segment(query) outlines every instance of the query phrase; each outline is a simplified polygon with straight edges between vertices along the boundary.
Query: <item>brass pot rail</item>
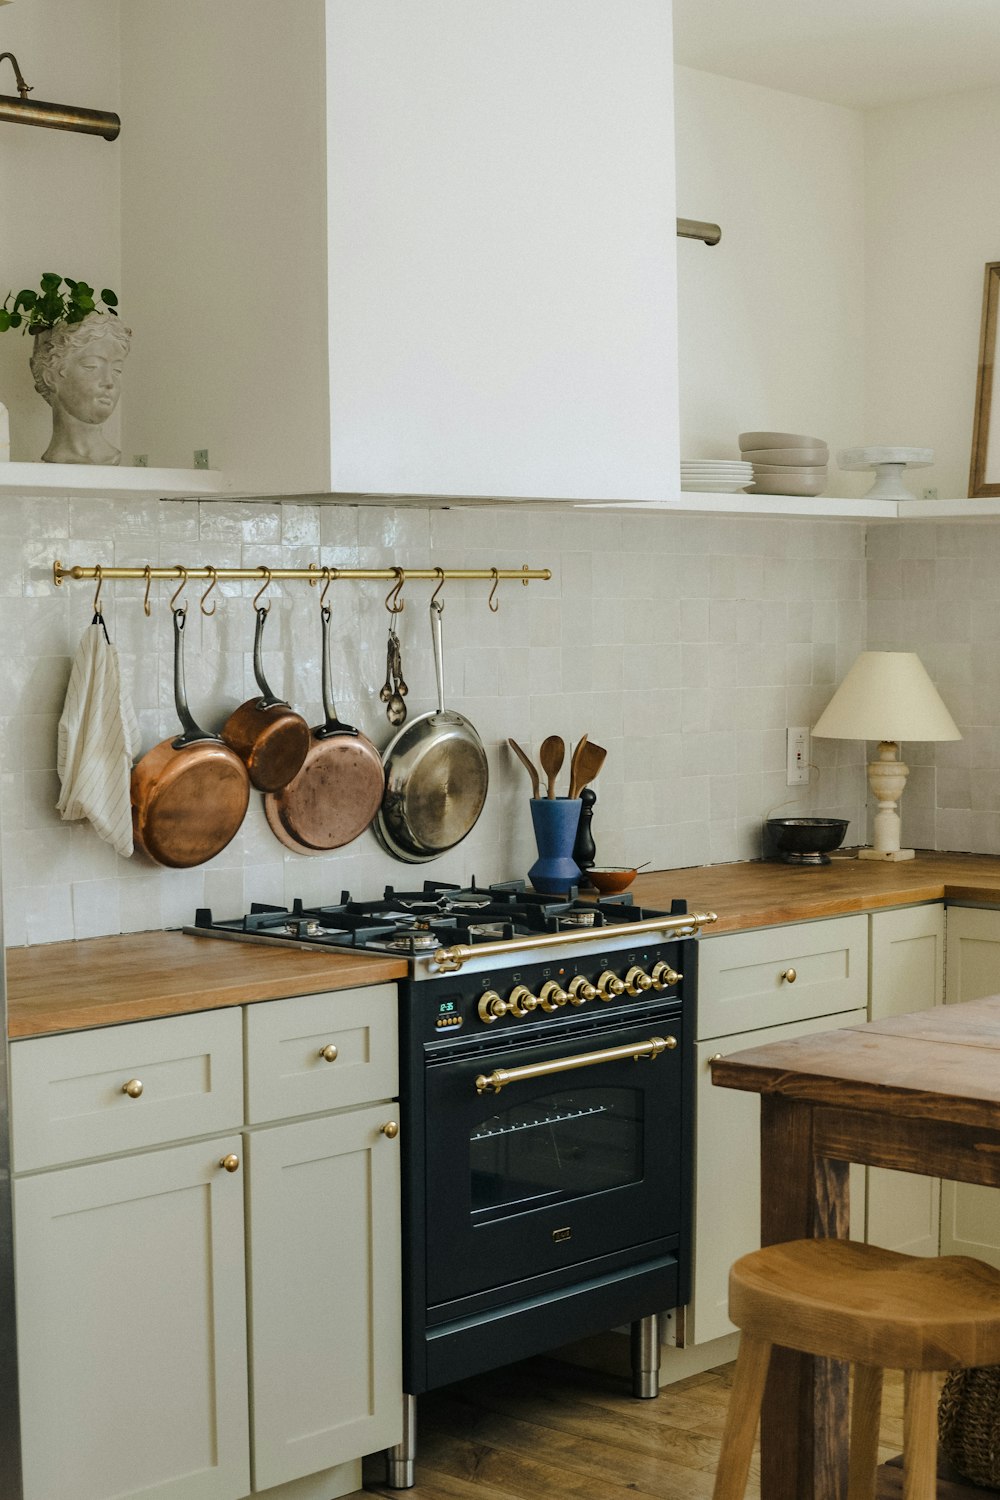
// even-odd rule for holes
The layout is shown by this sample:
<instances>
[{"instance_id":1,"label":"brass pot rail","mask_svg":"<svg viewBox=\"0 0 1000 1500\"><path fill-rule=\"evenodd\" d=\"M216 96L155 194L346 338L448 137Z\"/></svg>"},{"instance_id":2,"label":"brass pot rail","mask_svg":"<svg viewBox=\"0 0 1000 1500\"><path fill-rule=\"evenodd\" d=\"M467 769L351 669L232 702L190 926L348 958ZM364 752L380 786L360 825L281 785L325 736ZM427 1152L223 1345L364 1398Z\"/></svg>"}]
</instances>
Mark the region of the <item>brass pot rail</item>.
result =
<instances>
[{"instance_id":1,"label":"brass pot rail","mask_svg":"<svg viewBox=\"0 0 1000 1500\"><path fill-rule=\"evenodd\" d=\"M489 1075L478 1075L475 1081L476 1092L481 1095L487 1091L499 1093L504 1087L517 1082L544 1077L580 1068L630 1059L637 1061L643 1058L653 1060L664 1052L677 1047L676 1037L669 1035L665 1038L654 1035L647 1041L508 1069L496 1069Z\"/></svg>"},{"instance_id":2,"label":"brass pot rail","mask_svg":"<svg viewBox=\"0 0 1000 1500\"><path fill-rule=\"evenodd\" d=\"M189 580L238 581L271 581L302 580L313 584L348 581L386 581L400 584L412 581L432 581L438 583L455 580L520 581L525 587L531 581L549 581L552 576L550 568L531 569L526 565L519 569L478 568L474 569L414 568L345 568L316 564L306 568L269 568L264 566L235 568L204 566L129 567L65 565L56 558L52 571L54 584L60 587L65 580L107 580L166 581L176 583Z\"/></svg>"},{"instance_id":3,"label":"brass pot rail","mask_svg":"<svg viewBox=\"0 0 1000 1500\"><path fill-rule=\"evenodd\" d=\"M436 950L431 960L441 972L457 972L470 959L531 951L582 943L607 943L610 937L664 933L680 938L694 936L702 926L718 921L717 913L708 912L645 919L635 922L579 929L569 929L553 934L472 945L456 945Z\"/></svg>"}]
</instances>

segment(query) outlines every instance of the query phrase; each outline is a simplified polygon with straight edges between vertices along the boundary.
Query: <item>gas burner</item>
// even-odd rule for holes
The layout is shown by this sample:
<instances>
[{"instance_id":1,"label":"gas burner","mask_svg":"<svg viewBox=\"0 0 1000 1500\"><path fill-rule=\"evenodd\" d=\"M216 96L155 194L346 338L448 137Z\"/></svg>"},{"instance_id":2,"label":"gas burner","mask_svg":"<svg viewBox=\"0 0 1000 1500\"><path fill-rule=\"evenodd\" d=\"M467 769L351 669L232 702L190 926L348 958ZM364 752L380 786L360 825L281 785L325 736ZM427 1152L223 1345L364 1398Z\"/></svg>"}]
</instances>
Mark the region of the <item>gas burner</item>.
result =
<instances>
[{"instance_id":1,"label":"gas burner","mask_svg":"<svg viewBox=\"0 0 1000 1500\"><path fill-rule=\"evenodd\" d=\"M413 926L386 937L379 945L387 949L408 953L426 952L437 948L440 944L440 938L427 922L415 922Z\"/></svg>"},{"instance_id":2,"label":"gas burner","mask_svg":"<svg viewBox=\"0 0 1000 1500\"><path fill-rule=\"evenodd\" d=\"M590 928L603 924L602 914L595 911L577 911L560 914L558 922L560 928Z\"/></svg>"},{"instance_id":3,"label":"gas burner","mask_svg":"<svg viewBox=\"0 0 1000 1500\"><path fill-rule=\"evenodd\" d=\"M326 927L314 918L292 919L267 929L273 933L301 939L308 938L325 938L330 939L334 934L334 930Z\"/></svg>"},{"instance_id":4,"label":"gas burner","mask_svg":"<svg viewBox=\"0 0 1000 1500\"><path fill-rule=\"evenodd\" d=\"M467 934L470 939L487 940L503 940L510 930L510 924L499 921L492 922L480 922L468 925Z\"/></svg>"}]
</instances>

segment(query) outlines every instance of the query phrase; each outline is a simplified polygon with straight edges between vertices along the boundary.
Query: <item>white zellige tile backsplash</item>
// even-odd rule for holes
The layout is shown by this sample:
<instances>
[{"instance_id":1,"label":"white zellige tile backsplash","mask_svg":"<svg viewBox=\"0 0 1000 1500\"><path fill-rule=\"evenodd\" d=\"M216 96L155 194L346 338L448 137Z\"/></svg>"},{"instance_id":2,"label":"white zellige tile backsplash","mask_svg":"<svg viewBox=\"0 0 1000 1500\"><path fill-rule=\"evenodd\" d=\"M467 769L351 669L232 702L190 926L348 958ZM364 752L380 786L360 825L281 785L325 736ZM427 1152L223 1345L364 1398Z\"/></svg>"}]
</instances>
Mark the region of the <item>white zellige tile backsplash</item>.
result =
<instances>
[{"instance_id":1,"label":"white zellige tile backsplash","mask_svg":"<svg viewBox=\"0 0 1000 1500\"><path fill-rule=\"evenodd\" d=\"M864 746L816 741L812 785L799 796L785 785L785 725L812 724L866 639L865 528L856 524L518 507L437 509L231 502L24 499L4 501L0 517L0 630L6 666L0 725L5 941L10 946L185 924L200 904L232 917L252 901L337 900L343 888L367 895L431 878L486 881L524 875L533 858L526 776L505 743L510 735L534 752L549 732L574 742L584 731L609 751L598 782L594 832L599 861L673 867L759 857L761 819L776 808L849 817L848 842L864 837ZM91 617L92 583L52 584L53 558L68 564L261 566L550 567L552 582L502 585L498 614L487 609L488 584L446 584L444 618L446 699L475 723L488 749L491 781L485 812L469 837L446 857L421 866L395 862L368 832L346 849L313 859L289 853L270 834L256 794L241 833L214 861L190 871L163 870L140 856L123 861L84 824L63 824L57 815L56 732L73 653ZM958 575L985 580L984 549L951 556L935 528L918 528L931 555L900 550L916 530L901 527L871 532L872 633L879 638L928 641L925 659L957 717L986 710L966 682L978 648L954 633L988 607ZM205 727L218 728L232 708L252 694L253 584L220 585L216 615L202 617L195 584L188 586L187 683L193 714ZM103 609L137 708L145 749L174 732L169 586L155 584L152 618L144 618L140 582L105 584ZM333 584L334 698L340 717L361 727L382 749L392 736L377 692L385 677L385 584ZM318 594L302 582L274 586L265 665L268 677L312 723L320 718ZM436 704L425 584L413 583L398 623L412 716ZM918 765L903 819L909 839L936 817L923 766ZM937 747L938 778L970 767L971 736L959 748ZM935 629L944 587L965 602L943 638ZM959 807L937 808L937 831L948 837ZM962 702L949 690L967 684Z\"/></svg>"}]
</instances>

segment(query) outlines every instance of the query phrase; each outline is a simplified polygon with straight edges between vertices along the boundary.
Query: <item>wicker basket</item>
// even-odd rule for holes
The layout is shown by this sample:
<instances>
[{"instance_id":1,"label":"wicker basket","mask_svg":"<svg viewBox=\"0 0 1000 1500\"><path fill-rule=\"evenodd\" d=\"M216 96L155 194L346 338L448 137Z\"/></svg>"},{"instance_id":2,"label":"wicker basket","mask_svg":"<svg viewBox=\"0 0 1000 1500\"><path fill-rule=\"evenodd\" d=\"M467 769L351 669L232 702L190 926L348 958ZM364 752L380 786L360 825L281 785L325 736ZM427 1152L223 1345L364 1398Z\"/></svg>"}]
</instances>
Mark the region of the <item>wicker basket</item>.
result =
<instances>
[{"instance_id":1,"label":"wicker basket","mask_svg":"<svg viewBox=\"0 0 1000 1500\"><path fill-rule=\"evenodd\" d=\"M956 1370L946 1375L938 1410L940 1447L956 1470L977 1485L1000 1489L1000 1366Z\"/></svg>"}]
</instances>

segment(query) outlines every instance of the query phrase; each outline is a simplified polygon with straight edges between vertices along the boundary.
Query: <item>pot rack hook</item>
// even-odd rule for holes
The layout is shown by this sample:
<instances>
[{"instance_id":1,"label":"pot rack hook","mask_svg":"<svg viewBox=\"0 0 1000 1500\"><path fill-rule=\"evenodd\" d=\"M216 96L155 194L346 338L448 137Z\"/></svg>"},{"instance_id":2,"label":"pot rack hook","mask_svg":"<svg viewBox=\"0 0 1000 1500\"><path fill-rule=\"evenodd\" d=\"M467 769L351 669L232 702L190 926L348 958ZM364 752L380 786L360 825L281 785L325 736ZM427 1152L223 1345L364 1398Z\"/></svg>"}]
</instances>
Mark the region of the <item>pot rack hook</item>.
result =
<instances>
[{"instance_id":1,"label":"pot rack hook","mask_svg":"<svg viewBox=\"0 0 1000 1500\"><path fill-rule=\"evenodd\" d=\"M492 584L488 599L488 606L491 612L496 613L499 609L499 601L496 597L499 583L499 575L497 567L494 567L490 569L492 577Z\"/></svg>"},{"instance_id":2,"label":"pot rack hook","mask_svg":"<svg viewBox=\"0 0 1000 1500\"><path fill-rule=\"evenodd\" d=\"M266 605L261 605L260 600L265 591L270 587L272 579L272 570L262 564L259 571L264 580L260 588L254 596L253 605L255 612L262 610L265 614L269 612L272 601L269 599Z\"/></svg>"},{"instance_id":3,"label":"pot rack hook","mask_svg":"<svg viewBox=\"0 0 1000 1500\"><path fill-rule=\"evenodd\" d=\"M445 571L440 567L435 567L434 571L438 581L430 599L430 604L433 605L441 592L445 579Z\"/></svg>"},{"instance_id":4,"label":"pot rack hook","mask_svg":"<svg viewBox=\"0 0 1000 1500\"><path fill-rule=\"evenodd\" d=\"M405 580L405 572L403 568L397 567L393 569L396 581L385 598L385 606L391 615L401 614L406 604L400 597Z\"/></svg>"},{"instance_id":5,"label":"pot rack hook","mask_svg":"<svg viewBox=\"0 0 1000 1500\"><path fill-rule=\"evenodd\" d=\"M148 618L151 613L150 595L152 578L152 572L150 564L146 564L143 570L145 582L145 587L143 605L144 614Z\"/></svg>"},{"instance_id":6,"label":"pot rack hook","mask_svg":"<svg viewBox=\"0 0 1000 1500\"><path fill-rule=\"evenodd\" d=\"M103 583L103 573L101 564L97 563L95 567L94 574L96 581L96 587L93 602L93 613L95 617L100 616L101 612L101 595Z\"/></svg>"},{"instance_id":7,"label":"pot rack hook","mask_svg":"<svg viewBox=\"0 0 1000 1500\"><path fill-rule=\"evenodd\" d=\"M207 616L215 615L217 606L216 601L213 601L211 608L206 608L206 602L218 583L217 570L213 565L206 565L206 570L211 580L209 586L201 597L200 604L200 608L203 614Z\"/></svg>"},{"instance_id":8,"label":"pot rack hook","mask_svg":"<svg viewBox=\"0 0 1000 1500\"><path fill-rule=\"evenodd\" d=\"M324 565L321 571L324 582L324 585L320 597L321 608L326 608L326 598L331 584L338 575L338 570L328 565Z\"/></svg>"},{"instance_id":9,"label":"pot rack hook","mask_svg":"<svg viewBox=\"0 0 1000 1500\"><path fill-rule=\"evenodd\" d=\"M171 610L178 611L182 613L186 613L186 605L177 605L177 601L188 581L188 569L182 565L174 565L176 571L181 581L170 599L170 606Z\"/></svg>"}]
</instances>

